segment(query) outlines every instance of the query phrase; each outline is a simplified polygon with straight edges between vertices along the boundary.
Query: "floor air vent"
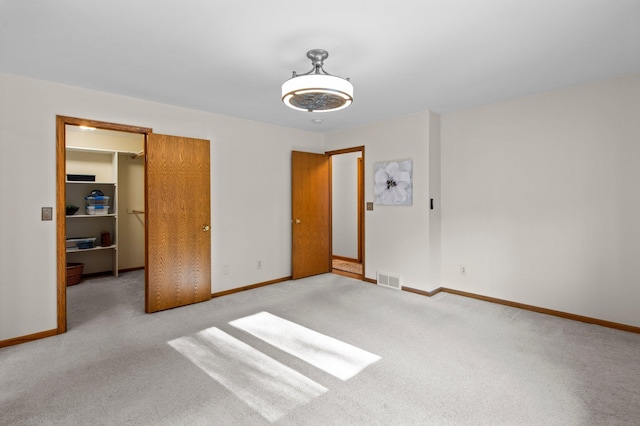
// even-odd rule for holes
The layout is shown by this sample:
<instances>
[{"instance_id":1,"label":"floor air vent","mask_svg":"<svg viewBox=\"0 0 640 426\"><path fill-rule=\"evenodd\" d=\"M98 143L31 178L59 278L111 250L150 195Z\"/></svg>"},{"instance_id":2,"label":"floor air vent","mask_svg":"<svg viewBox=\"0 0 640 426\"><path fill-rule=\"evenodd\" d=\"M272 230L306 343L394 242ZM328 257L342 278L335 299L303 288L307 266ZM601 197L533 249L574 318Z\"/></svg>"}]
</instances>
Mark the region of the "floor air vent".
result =
<instances>
[{"instance_id":1,"label":"floor air vent","mask_svg":"<svg viewBox=\"0 0 640 426\"><path fill-rule=\"evenodd\" d=\"M397 276L391 275L386 273L378 272L377 275L377 283L378 285L398 290L401 290L402 286L402 276Z\"/></svg>"}]
</instances>

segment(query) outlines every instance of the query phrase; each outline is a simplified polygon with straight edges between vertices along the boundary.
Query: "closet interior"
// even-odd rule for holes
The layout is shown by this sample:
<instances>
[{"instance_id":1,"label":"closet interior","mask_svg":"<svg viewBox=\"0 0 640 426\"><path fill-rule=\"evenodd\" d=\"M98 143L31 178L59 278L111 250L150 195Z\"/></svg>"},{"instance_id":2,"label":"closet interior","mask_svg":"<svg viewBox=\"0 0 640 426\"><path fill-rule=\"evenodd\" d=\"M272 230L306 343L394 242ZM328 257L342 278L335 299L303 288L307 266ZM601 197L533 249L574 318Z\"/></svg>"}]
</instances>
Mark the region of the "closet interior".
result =
<instances>
[{"instance_id":1,"label":"closet interior","mask_svg":"<svg viewBox=\"0 0 640 426\"><path fill-rule=\"evenodd\" d=\"M67 125L65 129L66 159L66 181L65 185L67 286L79 283L83 277L106 274L118 275L119 271L141 269L145 266L144 243L144 135L140 134Z\"/></svg>"}]
</instances>

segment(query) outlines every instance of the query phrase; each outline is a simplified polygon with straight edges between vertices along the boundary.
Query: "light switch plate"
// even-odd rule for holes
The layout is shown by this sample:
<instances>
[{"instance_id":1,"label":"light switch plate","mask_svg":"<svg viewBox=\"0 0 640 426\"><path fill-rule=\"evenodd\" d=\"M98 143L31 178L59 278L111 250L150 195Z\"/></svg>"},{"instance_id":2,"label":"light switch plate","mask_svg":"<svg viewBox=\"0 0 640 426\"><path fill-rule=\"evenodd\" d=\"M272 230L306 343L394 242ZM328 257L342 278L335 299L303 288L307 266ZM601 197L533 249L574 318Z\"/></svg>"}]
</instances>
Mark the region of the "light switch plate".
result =
<instances>
[{"instance_id":1,"label":"light switch plate","mask_svg":"<svg viewBox=\"0 0 640 426\"><path fill-rule=\"evenodd\" d=\"M366 205L366 210L371 211L374 209L374 203L372 202L367 202Z\"/></svg>"},{"instance_id":2,"label":"light switch plate","mask_svg":"<svg viewBox=\"0 0 640 426\"><path fill-rule=\"evenodd\" d=\"M51 207L42 207L41 216L41 220L44 221L50 221L52 220L53 212L53 208Z\"/></svg>"}]
</instances>

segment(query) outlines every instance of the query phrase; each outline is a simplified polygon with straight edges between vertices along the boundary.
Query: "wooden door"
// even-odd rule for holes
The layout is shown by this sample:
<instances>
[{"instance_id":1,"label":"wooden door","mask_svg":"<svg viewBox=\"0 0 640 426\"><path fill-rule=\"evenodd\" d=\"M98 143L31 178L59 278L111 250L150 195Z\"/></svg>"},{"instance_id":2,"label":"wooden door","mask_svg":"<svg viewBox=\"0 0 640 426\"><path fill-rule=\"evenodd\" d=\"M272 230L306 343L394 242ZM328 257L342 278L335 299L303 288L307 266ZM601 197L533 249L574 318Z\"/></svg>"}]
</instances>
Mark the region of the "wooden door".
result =
<instances>
[{"instance_id":1,"label":"wooden door","mask_svg":"<svg viewBox=\"0 0 640 426\"><path fill-rule=\"evenodd\" d=\"M330 222L329 159L328 155L293 151L292 156L292 275L294 279L330 272L331 268L331 245L330 240L331 226Z\"/></svg>"},{"instance_id":2,"label":"wooden door","mask_svg":"<svg viewBox=\"0 0 640 426\"><path fill-rule=\"evenodd\" d=\"M210 141L150 133L147 139L145 150L146 161L145 166L145 216L146 220L145 247L146 264L145 285L145 312L154 312L203 301L209 300L211 295L210 190Z\"/></svg>"}]
</instances>

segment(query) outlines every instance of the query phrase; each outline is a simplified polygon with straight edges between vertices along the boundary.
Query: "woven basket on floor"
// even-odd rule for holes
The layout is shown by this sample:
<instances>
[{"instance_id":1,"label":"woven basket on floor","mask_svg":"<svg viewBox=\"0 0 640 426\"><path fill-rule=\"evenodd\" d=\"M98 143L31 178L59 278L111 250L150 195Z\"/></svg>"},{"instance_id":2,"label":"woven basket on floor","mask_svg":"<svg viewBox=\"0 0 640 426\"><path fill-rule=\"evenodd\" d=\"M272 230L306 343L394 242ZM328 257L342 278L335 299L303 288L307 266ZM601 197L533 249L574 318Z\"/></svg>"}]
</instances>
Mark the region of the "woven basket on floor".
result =
<instances>
[{"instance_id":1,"label":"woven basket on floor","mask_svg":"<svg viewBox=\"0 0 640 426\"><path fill-rule=\"evenodd\" d=\"M67 286L75 285L81 282L84 263L67 263L66 268L66 280Z\"/></svg>"}]
</instances>

